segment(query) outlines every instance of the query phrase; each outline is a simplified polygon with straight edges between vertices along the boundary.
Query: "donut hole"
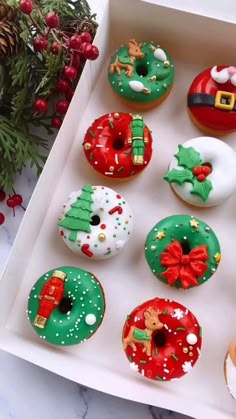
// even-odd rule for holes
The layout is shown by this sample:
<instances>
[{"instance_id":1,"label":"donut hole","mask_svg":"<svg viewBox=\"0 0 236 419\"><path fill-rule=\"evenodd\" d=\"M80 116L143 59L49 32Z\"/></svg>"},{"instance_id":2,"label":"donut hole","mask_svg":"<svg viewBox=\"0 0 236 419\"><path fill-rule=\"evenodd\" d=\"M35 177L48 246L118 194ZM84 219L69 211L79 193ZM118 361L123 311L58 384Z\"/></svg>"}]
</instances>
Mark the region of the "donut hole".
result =
<instances>
[{"instance_id":1,"label":"donut hole","mask_svg":"<svg viewBox=\"0 0 236 419\"><path fill-rule=\"evenodd\" d=\"M97 215L93 215L91 218L90 225L95 226L99 225L101 221L100 217Z\"/></svg>"},{"instance_id":2,"label":"donut hole","mask_svg":"<svg viewBox=\"0 0 236 419\"><path fill-rule=\"evenodd\" d=\"M188 255L192 249L191 248L188 241L187 240L181 243L182 251L184 255Z\"/></svg>"},{"instance_id":3,"label":"donut hole","mask_svg":"<svg viewBox=\"0 0 236 419\"><path fill-rule=\"evenodd\" d=\"M145 64L141 64L137 66L136 69L137 74L142 77L146 77L148 73L148 66Z\"/></svg>"},{"instance_id":4,"label":"donut hole","mask_svg":"<svg viewBox=\"0 0 236 419\"><path fill-rule=\"evenodd\" d=\"M153 340L156 347L161 348L165 346L166 345L167 337L165 331L161 330L157 331L153 336Z\"/></svg>"},{"instance_id":5,"label":"donut hole","mask_svg":"<svg viewBox=\"0 0 236 419\"><path fill-rule=\"evenodd\" d=\"M69 297L64 297L59 304L58 308L61 313L65 314L70 311L71 311L71 310L73 306L73 300Z\"/></svg>"},{"instance_id":6,"label":"donut hole","mask_svg":"<svg viewBox=\"0 0 236 419\"><path fill-rule=\"evenodd\" d=\"M121 138L115 138L113 142L113 148L116 150L121 150L124 146L124 140Z\"/></svg>"},{"instance_id":7,"label":"donut hole","mask_svg":"<svg viewBox=\"0 0 236 419\"><path fill-rule=\"evenodd\" d=\"M206 166L210 168L210 169L212 173L213 168L211 163L207 162L202 163L202 166Z\"/></svg>"}]
</instances>

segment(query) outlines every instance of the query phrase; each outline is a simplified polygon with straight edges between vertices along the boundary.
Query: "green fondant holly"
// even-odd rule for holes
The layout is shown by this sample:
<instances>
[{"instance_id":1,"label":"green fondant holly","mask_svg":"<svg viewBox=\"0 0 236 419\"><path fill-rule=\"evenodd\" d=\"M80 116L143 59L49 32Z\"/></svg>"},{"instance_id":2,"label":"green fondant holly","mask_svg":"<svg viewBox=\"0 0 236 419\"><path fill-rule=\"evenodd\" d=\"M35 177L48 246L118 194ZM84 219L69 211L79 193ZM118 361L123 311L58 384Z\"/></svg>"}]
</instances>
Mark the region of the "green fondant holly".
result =
<instances>
[{"instance_id":1,"label":"green fondant holly","mask_svg":"<svg viewBox=\"0 0 236 419\"><path fill-rule=\"evenodd\" d=\"M191 194L195 194L201 197L204 202L207 201L210 192L213 188L211 181L207 177L211 172L211 168L206 165L202 165L203 163L199 152L198 152L192 147L186 147L179 145L179 151L175 156L178 161L178 165L183 169L173 169L167 172L164 179L170 183L176 183L182 185L186 182L192 183L193 186L190 192Z\"/></svg>"},{"instance_id":2,"label":"green fondant holly","mask_svg":"<svg viewBox=\"0 0 236 419\"><path fill-rule=\"evenodd\" d=\"M92 203L93 203L92 196L94 192L92 187L89 183L82 188L82 192L77 198L75 202L71 204L71 209L65 214L65 218L63 220L59 221L58 225L71 230L69 237L69 241L75 241L77 237L77 231L83 231L89 233L91 232L91 228L90 221L91 223Z\"/></svg>"}]
</instances>

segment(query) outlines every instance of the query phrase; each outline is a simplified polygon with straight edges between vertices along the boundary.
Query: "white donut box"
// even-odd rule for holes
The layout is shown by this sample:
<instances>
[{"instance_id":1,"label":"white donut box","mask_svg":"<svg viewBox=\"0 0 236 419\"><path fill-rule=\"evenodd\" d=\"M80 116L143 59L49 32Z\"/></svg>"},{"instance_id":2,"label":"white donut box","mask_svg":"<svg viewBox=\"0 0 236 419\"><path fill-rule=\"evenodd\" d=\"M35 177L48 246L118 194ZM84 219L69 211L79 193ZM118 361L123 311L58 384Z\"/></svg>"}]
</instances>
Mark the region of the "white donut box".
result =
<instances>
[{"instance_id":1,"label":"white donut box","mask_svg":"<svg viewBox=\"0 0 236 419\"><path fill-rule=\"evenodd\" d=\"M235 272L236 194L220 206L209 208L191 208L177 198L163 177L173 154L177 151L177 145L202 134L189 120L186 109L186 94L193 79L202 69L218 64L235 65L236 58L235 47L236 26L232 23L137 0L109 0L95 40L101 54L97 61L87 63L71 105L28 207L0 282L0 348L15 355L81 384L120 397L173 410L201 419L228 419L236 417L236 403L230 395L224 381L223 367L224 359L230 339L236 338L236 277ZM112 93L107 78L107 68L112 52L132 36L140 41L153 40L165 48L174 59L176 74L173 90L167 100L158 108L143 112L146 123L153 130L154 146L153 160L142 175L129 182L113 183L106 179L101 181L85 160L81 145L86 128L97 116L113 111L133 112L132 110L119 102ZM203 328L203 345L201 357L192 371L180 380L168 383L150 382L131 370L121 344L122 328L127 314L139 304L156 296L173 299L187 306L197 317ZM89 341L73 347L53 347L40 340L29 324L26 315L27 298L32 285L43 272L63 265L78 266L94 273L103 284L107 305L104 321L98 332ZM102 183L121 193L133 208L135 220L134 232L125 250L113 258L102 261L92 261L80 258L69 251L58 235L56 221L64 202L71 191L80 189L85 183L98 184ZM196 289L186 291L173 289L156 280L146 263L144 255L144 244L147 233L157 221L167 216L182 213L191 214L209 223L218 236L222 251L222 261L215 275L205 284ZM236 134L230 134L225 140L236 152Z\"/></svg>"}]
</instances>

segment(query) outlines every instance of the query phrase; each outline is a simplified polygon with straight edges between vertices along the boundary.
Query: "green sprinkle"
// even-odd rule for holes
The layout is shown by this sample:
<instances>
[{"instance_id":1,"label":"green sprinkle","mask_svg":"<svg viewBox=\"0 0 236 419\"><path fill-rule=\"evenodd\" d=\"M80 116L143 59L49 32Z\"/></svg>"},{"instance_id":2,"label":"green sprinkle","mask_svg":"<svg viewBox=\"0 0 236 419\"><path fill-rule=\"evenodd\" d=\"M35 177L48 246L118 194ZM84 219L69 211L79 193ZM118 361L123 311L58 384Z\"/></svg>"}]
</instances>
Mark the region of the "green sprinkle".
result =
<instances>
[{"instance_id":1,"label":"green sprinkle","mask_svg":"<svg viewBox=\"0 0 236 419\"><path fill-rule=\"evenodd\" d=\"M172 357L175 361L179 361L179 359L173 352L171 355Z\"/></svg>"},{"instance_id":2,"label":"green sprinkle","mask_svg":"<svg viewBox=\"0 0 236 419\"><path fill-rule=\"evenodd\" d=\"M116 234L113 234L114 239L116 236Z\"/></svg>"},{"instance_id":3,"label":"green sprinkle","mask_svg":"<svg viewBox=\"0 0 236 419\"><path fill-rule=\"evenodd\" d=\"M133 176L135 173L135 171L131 171L130 176Z\"/></svg>"},{"instance_id":4,"label":"green sprinkle","mask_svg":"<svg viewBox=\"0 0 236 419\"><path fill-rule=\"evenodd\" d=\"M202 327L200 327L200 332L199 333L201 338L202 336Z\"/></svg>"},{"instance_id":5,"label":"green sprinkle","mask_svg":"<svg viewBox=\"0 0 236 419\"><path fill-rule=\"evenodd\" d=\"M184 331L187 330L183 327L179 327L175 330L180 331Z\"/></svg>"},{"instance_id":6,"label":"green sprinkle","mask_svg":"<svg viewBox=\"0 0 236 419\"><path fill-rule=\"evenodd\" d=\"M112 121L110 120L109 119L109 124L112 129L114 129L114 125Z\"/></svg>"},{"instance_id":7,"label":"green sprinkle","mask_svg":"<svg viewBox=\"0 0 236 419\"><path fill-rule=\"evenodd\" d=\"M128 358L131 363L133 360L132 356L128 356L130 357Z\"/></svg>"},{"instance_id":8,"label":"green sprinkle","mask_svg":"<svg viewBox=\"0 0 236 419\"><path fill-rule=\"evenodd\" d=\"M127 320L131 319L130 318L130 315L127 315Z\"/></svg>"},{"instance_id":9,"label":"green sprinkle","mask_svg":"<svg viewBox=\"0 0 236 419\"><path fill-rule=\"evenodd\" d=\"M94 153L92 151L89 155L89 159L92 160L93 160L94 156Z\"/></svg>"},{"instance_id":10,"label":"green sprinkle","mask_svg":"<svg viewBox=\"0 0 236 419\"><path fill-rule=\"evenodd\" d=\"M159 349L155 348L154 353L154 355L158 355L158 350Z\"/></svg>"},{"instance_id":11,"label":"green sprinkle","mask_svg":"<svg viewBox=\"0 0 236 419\"><path fill-rule=\"evenodd\" d=\"M166 309L161 313L164 315L166 315L168 313L168 309Z\"/></svg>"},{"instance_id":12,"label":"green sprinkle","mask_svg":"<svg viewBox=\"0 0 236 419\"><path fill-rule=\"evenodd\" d=\"M118 168L117 171L118 172L120 172L124 170L124 167L122 166Z\"/></svg>"},{"instance_id":13,"label":"green sprinkle","mask_svg":"<svg viewBox=\"0 0 236 419\"><path fill-rule=\"evenodd\" d=\"M90 135L94 138L95 138L95 133L91 130L89 130Z\"/></svg>"},{"instance_id":14,"label":"green sprinkle","mask_svg":"<svg viewBox=\"0 0 236 419\"><path fill-rule=\"evenodd\" d=\"M163 378L162 377L157 375L157 376L154 377L159 381L163 381Z\"/></svg>"},{"instance_id":15,"label":"green sprinkle","mask_svg":"<svg viewBox=\"0 0 236 419\"><path fill-rule=\"evenodd\" d=\"M126 155L131 154L131 150L127 151L124 151L123 155L124 154L128 154Z\"/></svg>"},{"instance_id":16,"label":"green sprinkle","mask_svg":"<svg viewBox=\"0 0 236 419\"><path fill-rule=\"evenodd\" d=\"M148 362L145 360L140 360L140 364L146 364Z\"/></svg>"}]
</instances>

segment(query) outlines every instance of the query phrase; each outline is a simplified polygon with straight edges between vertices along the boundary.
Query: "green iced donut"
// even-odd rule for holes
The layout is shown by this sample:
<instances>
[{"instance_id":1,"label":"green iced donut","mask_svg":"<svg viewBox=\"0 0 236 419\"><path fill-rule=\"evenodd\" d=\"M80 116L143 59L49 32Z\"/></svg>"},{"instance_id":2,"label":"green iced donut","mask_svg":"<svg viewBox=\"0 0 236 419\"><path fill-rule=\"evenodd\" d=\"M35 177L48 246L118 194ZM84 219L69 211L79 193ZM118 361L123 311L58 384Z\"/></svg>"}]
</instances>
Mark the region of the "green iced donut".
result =
<instances>
[{"instance_id":1,"label":"green iced donut","mask_svg":"<svg viewBox=\"0 0 236 419\"><path fill-rule=\"evenodd\" d=\"M221 259L220 246L217 237L211 228L204 222L192 216L186 215L174 215L166 218L157 223L147 236L145 247L145 256L151 270L158 279L167 284L174 287L187 289L191 287L200 285L207 281L215 272Z\"/></svg>"},{"instance_id":2,"label":"green iced donut","mask_svg":"<svg viewBox=\"0 0 236 419\"><path fill-rule=\"evenodd\" d=\"M108 78L111 86L115 93L119 95L125 101L137 108L149 108L158 105L167 97L171 90L174 78L174 68L172 60L165 50L158 45L152 42L146 42L138 43L135 39L130 39L127 44L120 47L111 58L108 70Z\"/></svg>"},{"instance_id":3,"label":"green iced donut","mask_svg":"<svg viewBox=\"0 0 236 419\"><path fill-rule=\"evenodd\" d=\"M93 335L100 325L103 319L105 308L105 302L103 290L100 283L94 275L82 269L68 266L53 269L47 272L40 277L31 290L29 297L27 314L30 322L34 329L43 340L55 345L67 346L76 344L85 341Z\"/></svg>"}]
</instances>

